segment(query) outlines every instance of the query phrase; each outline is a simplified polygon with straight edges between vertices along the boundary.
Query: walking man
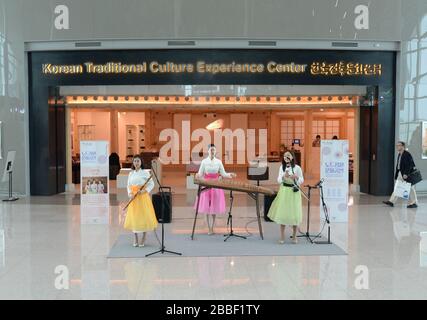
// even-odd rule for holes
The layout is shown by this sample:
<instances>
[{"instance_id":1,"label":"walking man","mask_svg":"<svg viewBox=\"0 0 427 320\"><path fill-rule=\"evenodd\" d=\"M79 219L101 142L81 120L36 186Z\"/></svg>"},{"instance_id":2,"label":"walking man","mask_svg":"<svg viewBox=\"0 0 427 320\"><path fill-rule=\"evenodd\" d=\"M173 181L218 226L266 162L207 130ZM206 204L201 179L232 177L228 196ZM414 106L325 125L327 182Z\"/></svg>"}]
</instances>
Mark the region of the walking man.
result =
<instances>
[{"instance_id":1,"label":"walking man","mask_svg":"<svg viewBox=\"0 0 427 320\"><path fill-rule=\"evenodd\" d=\"M395 172L395 180L407 181L409 175L413 170L415 168L415 164L412 156L405 148L405 143L401 141L397 141L396 147L398 152L397 164ZM412 185L409 197L408 204L407 208L418 208L417 201L417 197L414 184ZM392 207L393 207L397 199L397 198L393 193L388 201L383 201L383 203Z\"/></svg>"}]
</instances>

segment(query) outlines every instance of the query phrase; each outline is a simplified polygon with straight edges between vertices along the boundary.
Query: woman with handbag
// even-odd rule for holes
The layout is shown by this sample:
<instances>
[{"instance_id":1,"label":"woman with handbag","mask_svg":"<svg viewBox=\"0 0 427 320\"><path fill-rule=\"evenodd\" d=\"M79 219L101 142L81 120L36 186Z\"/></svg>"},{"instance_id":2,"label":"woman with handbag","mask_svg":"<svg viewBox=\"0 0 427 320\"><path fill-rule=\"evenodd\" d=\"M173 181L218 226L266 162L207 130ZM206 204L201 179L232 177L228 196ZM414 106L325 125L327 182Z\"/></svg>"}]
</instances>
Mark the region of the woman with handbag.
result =
<instances>
[{"instance_id":1,"label":"woman with handbag","mask_svg":"<svg viewBox=\"0 0 427 320\"><path fill-rule=\"evenodd\" d=\"M410 190L408 203L407 208L417 208L417 197L415 188L415 184L419 182L419 179L417 179L416 175L418 176L419 172L416 168L412 155L405 149L406 145L403 141L398 141L396 146L398 153L397 163L395 173L395 177L396 183L403 182L407 182L412 184ZM394 191L393 193L388 201L383 201L383 203L389 206L393 207L398 198Z\"/></svg>"},{"instance_id":2,"label":"woman with handbag","mask_svg":"<svg viewBox=\"0 0 427 320\"><path fill-rule=\"evenodd\" d=\"M302 170L299 166L295 164L294 156L288 150L284 155L282 166L280 166L278 178L277 182L281 185L279 191L268 212L268 217L273 221L280 225L280 234L281 232L279 243L284 245L285 241L285 229L286 225L293 227L293 233L292 240L295 245L297 243L297 239L296 235L298 227L302 221L302 204L301 193L298 188L304 181Z\"/></svg>"}]
</instances>

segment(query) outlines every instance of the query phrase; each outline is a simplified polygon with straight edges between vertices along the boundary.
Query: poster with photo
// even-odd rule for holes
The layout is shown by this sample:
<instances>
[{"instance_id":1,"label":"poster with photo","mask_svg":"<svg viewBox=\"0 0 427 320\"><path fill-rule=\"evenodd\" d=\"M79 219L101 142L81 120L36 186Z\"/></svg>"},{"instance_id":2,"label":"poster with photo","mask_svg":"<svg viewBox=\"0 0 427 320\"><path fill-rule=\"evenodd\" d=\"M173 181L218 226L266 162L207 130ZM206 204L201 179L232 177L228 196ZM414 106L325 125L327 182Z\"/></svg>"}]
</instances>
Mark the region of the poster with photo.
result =
<instances>
[{"instance_id":1,"label":"poster with photo","mask_svg":"<svg viewBox=\"0 0 427 320\"><path fill-rule=\"evenodd\" d=\"M427 121L424 121L422 124L422 159L427 159Z\"/></svg>"},{"instance_id":2,"label":"poster with photo","mask_svg":"<svg viewBox=\"0 0 427 320\"><path fill-rule=\"evenodd\" d=\"M321 140L321 178L324 179L323 188L324 199L329 211L330 219L331 222L348 222L348 204L349 182L349 145L348 140ZM324 214L322 209L321 212L321 216L324 220Z\"/></svg>"},{"instance_id":3,"label":"poster with photo","mask_svg":"<svg viewBox=\"0 0 427 320\"><path fill-rule=\"evenodd\" d=\"M103 194L107 194L109 193L108 188L108 177L106 176L104 177L84 177L81 183L82 185L82 194L84 195Z\"/></svg>"},{"instance_id":4,"label":"poster with photo","mask_svg":"<svg viewBox=\"0 0 427 320\"><path fill-rule=\"evenodd\" d=\"M109 145L108 141L80 141L80 148L81 182L81 224L106 224L109 220Z\"/></svg>"}]
</instances>

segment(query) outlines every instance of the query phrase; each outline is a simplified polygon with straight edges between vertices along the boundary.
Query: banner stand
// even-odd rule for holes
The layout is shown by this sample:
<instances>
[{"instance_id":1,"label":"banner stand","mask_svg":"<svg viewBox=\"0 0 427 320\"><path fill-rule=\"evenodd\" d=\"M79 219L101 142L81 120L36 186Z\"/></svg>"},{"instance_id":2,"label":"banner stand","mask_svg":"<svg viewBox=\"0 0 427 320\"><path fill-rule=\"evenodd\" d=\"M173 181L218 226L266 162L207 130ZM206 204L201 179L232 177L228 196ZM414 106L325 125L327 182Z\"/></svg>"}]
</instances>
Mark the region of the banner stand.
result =
<instances>
[{"instance_id":1,"label":"banner stand","mask_svg":"<svg viewBox=\"0 0 427 320\"><path fill-rule=\"evenodd\" d=\"M12 181L12 171L9 171L9 197L7 199L3 199L4 202L13 202L18 200L19 199L18 197L14 197L12 192L13 188Z\"/></svg>"},{"instance_id":2,"label":"banner stand","mask_svg":"<svg viewBox=\"0 0 427 320\"><path fill-rule=\"evenodd\" d=\"M348 216L349 212L348 205L349 179L349 144L348 140L321 140L321 179L324 179L324 184L323 188L324 194L324 200L327 204L326 208L329 212L321 212L321 218L324 220L328 220L333 223L340 222L348 223Z\"/></svg>"},{"instance_id":3,"label":"banner stand","mask_svg":"<svg viewBox=\"0 0 427 320\"><path fill-rule=\"evenodd\" d=\"M13 187L12 180L13 170L13 166L16 154L16 151L9 151L7 156L6 165L3 177L2 182L6 182L8 179L9 185L9 193L8 198L3 200L5 202L13 202L18 200L19 198L13 196Z\"/></svg>"},{"instance_id":4,"label":"banner stand","mask_svg":"<svg viewBox=\"0 0 427 320\"><path fill-rule=\"evenodd\" d=\"M81 141L80 145L81 163L80 161L81 173L81 208L81 225L90 224L101 224L108 225L110 215L109 196L109 141Z\"/></svg>"}]
</instances>

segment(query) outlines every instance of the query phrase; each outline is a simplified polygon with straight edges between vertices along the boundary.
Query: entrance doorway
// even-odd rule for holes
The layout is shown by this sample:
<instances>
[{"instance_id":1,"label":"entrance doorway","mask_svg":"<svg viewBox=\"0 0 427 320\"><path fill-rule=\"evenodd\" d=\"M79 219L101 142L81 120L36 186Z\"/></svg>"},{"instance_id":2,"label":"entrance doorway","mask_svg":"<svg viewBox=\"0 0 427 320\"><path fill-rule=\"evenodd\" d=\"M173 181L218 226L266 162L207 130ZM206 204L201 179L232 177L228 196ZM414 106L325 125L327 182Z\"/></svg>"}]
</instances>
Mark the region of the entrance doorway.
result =
<instances>
[{"instance_id":1,"label":"entrance doorway","mask_svg":"<svg viewBox=\"0 0 427 320\"><path fill-rule=\"evenodd\" d=\"M140 154L146 159L145 167L150 167L152 159L158 156L166 141L160 141L162 130L173 129L181 136L183 123L188 122L192 134L195 130L210 128L209 133L213 141L214 129L229 130L255 130L256 157L266 157L269 164L278 163L271 166L269 183L275 186L278 166L285 151L290 150L295 153L298 165L302 166L307 183L316 183L320 178L320 141L334 139L349 140L350 155L349 172L349 181L355 191L360 189L359 162L360 149L359 110L364 101L367 89L363 87L316 87L306 86L294 87L278 86L274 88L275 96L265 95L252 95L253 91L271 93L273 87L253 86L242 86L232 89L228 86L187 86L183 87L159 86L150 89L142 86L118 87L61 87L57 99L65 102L66 126L65 136L70 136L67 146L67 176L64 180L71 190L79 191L80 175L79 143L83 140L109 140L111 153L119 159L118 164L111 164L110 173L111 184L109 190L119 193L120 185L116 179L121 169L130 168L133 155ZM195 172L197 167L180 162L162 165L163 178L166 184L181 192L186 192L188 185L187 177ZM246 150L236 143L231 155L223 142L219 155L224 162L227 170L237 172L240 180L246 179L248 165L253 159L247 158ZM263 129L268 131L265 154L260 153L259 131ZM177 146L179 154L189 152L201 141L191 141L188 146L190 150L182 143ZM242 91L244 87L245 96L231 95L231 90ZM238 163L239 153L243 153L245 163ZM201 96L202 92L213 92L208 96ZM286 94L292 89L293 96ZM146 94L135 95L138 91ZM98 94L101 90L105 95ZM209 99L209 104L203 101Z\"/></svg>"}]
</instances>

